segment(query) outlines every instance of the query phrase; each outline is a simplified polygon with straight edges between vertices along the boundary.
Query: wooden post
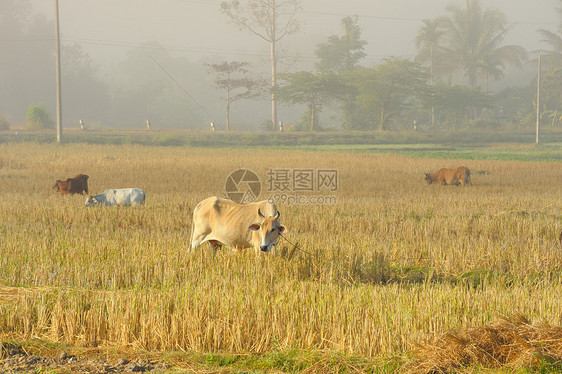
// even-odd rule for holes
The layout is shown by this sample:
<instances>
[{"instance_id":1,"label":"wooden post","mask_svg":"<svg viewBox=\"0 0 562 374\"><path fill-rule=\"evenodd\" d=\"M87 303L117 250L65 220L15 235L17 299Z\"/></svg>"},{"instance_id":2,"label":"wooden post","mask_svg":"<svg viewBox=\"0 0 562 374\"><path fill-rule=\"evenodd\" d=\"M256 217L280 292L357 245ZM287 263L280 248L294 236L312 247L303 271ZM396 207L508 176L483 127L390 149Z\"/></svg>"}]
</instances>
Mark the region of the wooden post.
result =
<instances>
[{"instance_id":1,"label":"wooden post","mask_svg":"<svg viewBox=\"0 0 562 374\"><path fill-rule=\"evenodd\" d=\"M57 140L57 144L61 145L62 139L62 103L61 80L61 59L60 42L59 19L59 11L58 0L55 0L55 32L56 54L56 108L57 122L56 126Z\"/></svg>"},{"instance_id":2,"label":"wooden post","mask_svg":"<svg viewBox=\"0 0 562 374\"><path fill-rule=\"evenodd\" d=\"M539 144L539 136L540 114L540 92L541 70L541 55L539 52L538 61L538 67L537 84L537 88L536 111L537 109L536 116L536 144Z\"/></svg>"}]
</instances>

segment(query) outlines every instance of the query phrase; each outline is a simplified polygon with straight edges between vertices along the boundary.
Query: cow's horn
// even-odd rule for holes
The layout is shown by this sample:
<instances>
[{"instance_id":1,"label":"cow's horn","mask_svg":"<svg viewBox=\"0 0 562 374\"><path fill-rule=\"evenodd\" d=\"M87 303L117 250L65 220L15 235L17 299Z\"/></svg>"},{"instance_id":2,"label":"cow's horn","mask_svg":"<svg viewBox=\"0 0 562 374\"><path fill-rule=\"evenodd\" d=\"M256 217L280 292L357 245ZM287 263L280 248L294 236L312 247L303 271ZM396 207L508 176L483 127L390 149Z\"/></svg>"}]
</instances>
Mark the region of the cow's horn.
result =
<instances>
[{"instance_id":1,"label":"cow's horn","mask_svg":"<svg viewBox=\"0 0 562 374\"><path fill-rule=\"evenodd\" d=\"M261 212L259 207L258 209L258 213L260 217L265 218L265 217Z\"/></svg>"},{"instance_id":2,"label":"cow's horn","mask_svg":"<svg viewBox=\"0 0 562 374\"><path fill-rule=\"evenodd\" d=\"M278 211L276 211L276 214L273 218L273 220L275 220L279 219L280 215L280 212Z\"/></svg>"}]
</instances>

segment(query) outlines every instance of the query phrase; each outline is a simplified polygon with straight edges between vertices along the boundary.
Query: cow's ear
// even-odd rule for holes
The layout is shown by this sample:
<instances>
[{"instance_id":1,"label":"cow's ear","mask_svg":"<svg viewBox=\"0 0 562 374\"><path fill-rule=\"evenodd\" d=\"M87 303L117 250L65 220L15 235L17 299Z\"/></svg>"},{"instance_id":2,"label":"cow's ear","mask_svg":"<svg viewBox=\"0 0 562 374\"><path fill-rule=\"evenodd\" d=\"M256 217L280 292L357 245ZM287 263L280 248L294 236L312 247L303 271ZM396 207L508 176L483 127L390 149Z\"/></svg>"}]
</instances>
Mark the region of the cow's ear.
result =
<instances>
[{"instance_id":1,"label":"cow's ear","mask_svg":"<svg viewBox=\"0 0 562 374\"><path fill-rule=\"evenodd\" d=\"M284 225L280 225L282 226L279 226L279 233L286 233L288 231L286 227Z\"/></svg>"},{"instance_id":2,"label":"cow's ear","mask_svg":"<svg viewBox=\"0 0 562 374\"><path fill-rule=\"evenodd\" d=\"M254 223L249 226L249 230L256 231L257 231L260 229L261 225L258 223Z\"/></svg>"}]
</instances>

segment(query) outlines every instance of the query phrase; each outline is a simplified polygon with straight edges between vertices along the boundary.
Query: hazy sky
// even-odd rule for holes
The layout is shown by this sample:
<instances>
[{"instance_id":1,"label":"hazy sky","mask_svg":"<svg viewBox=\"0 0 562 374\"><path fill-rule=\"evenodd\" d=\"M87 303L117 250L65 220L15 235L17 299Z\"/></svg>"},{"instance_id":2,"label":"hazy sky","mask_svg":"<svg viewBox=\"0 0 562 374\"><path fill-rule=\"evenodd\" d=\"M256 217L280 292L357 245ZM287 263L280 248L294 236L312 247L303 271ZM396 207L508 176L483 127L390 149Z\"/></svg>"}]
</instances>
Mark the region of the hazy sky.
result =
<instances>
[{"instance_id":1,"label":"hazy sky","mask_svg":"<svg viewBox=\"0 0 562 374\"><path fill-rule=\"evenodd\" d=\"M239 31L219 9L221 0L59 0L62 39L64 43L80 42L100 66L117 62L128 49L148 41L155 41L195 61L205 56L218 56L225 60L254 60L256 56L268 57L268 47L266 43L244 31ZM367 41L365 65L374 65L383 58L391 56L410 57L416 54L413 41L422 19L430 19L446 14L446 5L455 3L464 6L465 0L302 0L302 11L299 15L302 25L301 31L284 41L283 50L292 55L297 54L302 62L314 62L314 46L328 35L341 33L340 19L349 15L357 15L363 32L363 39ZM562 6L560 0L481 0L483 8L498 8L506 14L509 23L513 24L505 43L521 45L530 51L543 47L536 29L543 28L555 31L560 20L556 8ZM38 12L52 20L54 1L35 1Z\"/></svg>"},{"instance_id":2,"label":"hazy sky","mask_svg":"<svg viewBox=\"0 0 562 374\"><path fill-rule=\"evenodd\" d=\"M163 46L175 57L184 57L190 60L193 71L184 71L185 79L191 74L200 74L204 69L201 62L248 61L255 72L267 76L269 68L269 47L266 42L244 30L240 31L220 9L221 0L59 0L62 43L67 45L79 43L100 69L100 77L107 82L110 90L118 91L117 79L123 72L121 63L131 50L147 43L157 42ZM279 72L291 72L313 68L315 60L314 51L318 43L325 42L328 36L342 34L341 19L347 16L357 16L363 39L368 43L365 49L367 56L360 64L371 68L387 57L411 58L415 56L414 38L424 19L433 19L447 14L446 5L455 4L465 7L466 0L301 0L302 9L297 16L302 25L298 33L285 38L279 46L281 55L291 57L292 65L280 64ZM484 9L501 9L512 27L504 43L521 45L530 52L546 48L540 41L541 37L537 30L541 28L555 31L561 20L556 9L562 6L561 0L480 0ZM187 92L205 105L205 111L197 109L203 119L198 123L190 123L188 128L199 128L207 125L209 110L216 114L216 119L222 115L224 104L220 98L223 93L214 89L211 76L189 82L208 83L208 86L186 87ZM233 123L256 127L270 116L270 104L266 101L241 100L231 112ZM537 70L529 63L524 69L506 70L505 79L490 86L491 92L497 92L506 86L528 85ZM51 20L54 18L54 0L31 0L36 12ZM298 120L305 109L281 105L279 118L288 121ZM18 113L12 114L17 124L30 100L53 102L53 97L33 97L27 92ZM324 116L330 123L339 121L337 114L324 112ZM192 103L183 93L174 99ZM84 109L69 107L82 117ZM115 118L107 118L109 125L115 125ZM92 114L91 121L99 121Z\"/></svg>"}]
</instances>

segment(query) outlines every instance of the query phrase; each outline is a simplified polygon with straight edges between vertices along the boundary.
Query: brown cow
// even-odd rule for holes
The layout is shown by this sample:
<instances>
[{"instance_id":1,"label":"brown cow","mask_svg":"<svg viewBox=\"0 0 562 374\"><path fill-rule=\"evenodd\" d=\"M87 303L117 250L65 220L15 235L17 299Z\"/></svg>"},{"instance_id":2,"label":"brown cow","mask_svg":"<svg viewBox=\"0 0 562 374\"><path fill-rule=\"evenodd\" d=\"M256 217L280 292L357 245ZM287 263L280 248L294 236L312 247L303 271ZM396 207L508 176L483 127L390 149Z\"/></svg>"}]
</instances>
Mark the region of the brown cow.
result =
<instances>
[{"instance_id":1,"label":"brown cow","mask_svg":"<svg viewBox=\"0 0 562 374\"><path fill-rule=\"evenodd\" d=\"M66 195L70 193L70 184L71 178L67 178L69 179L65 180L66 181L56 180L56 182L54 186L53 185L53 189L55 189L63 195Z\"/></svg>"},{"instance_id":2,"label":"brown cow","mask_svg":"<svg viewBox=\"0 0 562 374\"><path fill-rule=\"evenodd\" d=\"M436 172L432 173L425 173L425 179L428 184L437 183L444 185L471 185L470 176L470 170L464 166L453 168L443 168Z\"/></svg>"},{"instance_id":3,"label":"brown cow","mask_svg":"<svg viewBox=\"0 0 562 374\"><path fill-rule=\"evenodd\" d=\"M83 174L79 174L72 178L67 178L65 181L57 180L53 188L60 192L62 195L71 194L80 194L84 193L88 194L88 185L87 183L89 176Z\"/></svg>"}]
</instances>

